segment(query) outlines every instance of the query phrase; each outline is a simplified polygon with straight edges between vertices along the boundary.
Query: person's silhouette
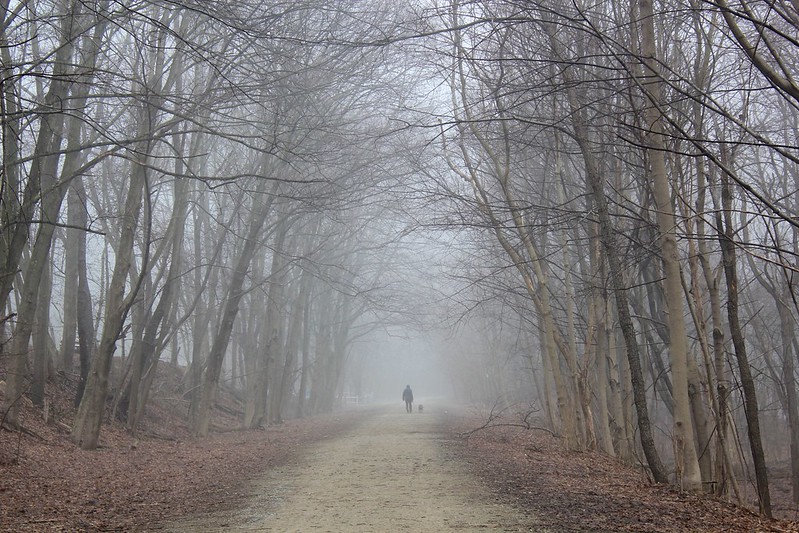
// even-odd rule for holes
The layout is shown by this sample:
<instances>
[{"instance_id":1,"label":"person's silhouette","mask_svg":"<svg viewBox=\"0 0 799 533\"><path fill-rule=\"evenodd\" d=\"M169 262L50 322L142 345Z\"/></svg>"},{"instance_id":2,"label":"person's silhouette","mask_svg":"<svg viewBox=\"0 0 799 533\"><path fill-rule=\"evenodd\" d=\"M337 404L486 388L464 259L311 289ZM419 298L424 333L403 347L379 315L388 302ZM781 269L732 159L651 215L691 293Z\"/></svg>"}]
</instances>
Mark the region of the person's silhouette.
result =
<instances>
[{"instance_id":1,"label":"person's silhouette","mask_svg":"<svg viewBox=\"0 0 799 533\"><path fill-rule=\"evenodd\" d=\"M412 408L413 400L413 393L410 387L410 385L406 385L406 387L403 391L402 398L406 405L406 410L409 414L413 412L413 406Z\"/></svg>"}]
</instances>

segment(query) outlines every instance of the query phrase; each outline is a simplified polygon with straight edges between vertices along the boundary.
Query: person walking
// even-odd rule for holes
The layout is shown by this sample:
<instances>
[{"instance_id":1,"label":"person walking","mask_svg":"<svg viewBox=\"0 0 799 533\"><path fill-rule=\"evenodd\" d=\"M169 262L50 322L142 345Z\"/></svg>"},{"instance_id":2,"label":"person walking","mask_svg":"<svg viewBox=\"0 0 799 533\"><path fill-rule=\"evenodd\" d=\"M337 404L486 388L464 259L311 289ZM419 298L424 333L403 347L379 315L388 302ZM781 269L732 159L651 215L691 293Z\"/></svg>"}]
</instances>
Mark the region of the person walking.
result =
<instances>
[{"instance_id":1,"label":"person walking","mask_svg":"<svg viewBox=\"0 0 799 533\"><path fill-rule=\"evenodd\" d=\"M406 405L406 410L409 414L413 412L413 406L412 408L413 400L413 393L409 385L407 385L402 394L402 398Z\"/></svg>"}]
</instances>

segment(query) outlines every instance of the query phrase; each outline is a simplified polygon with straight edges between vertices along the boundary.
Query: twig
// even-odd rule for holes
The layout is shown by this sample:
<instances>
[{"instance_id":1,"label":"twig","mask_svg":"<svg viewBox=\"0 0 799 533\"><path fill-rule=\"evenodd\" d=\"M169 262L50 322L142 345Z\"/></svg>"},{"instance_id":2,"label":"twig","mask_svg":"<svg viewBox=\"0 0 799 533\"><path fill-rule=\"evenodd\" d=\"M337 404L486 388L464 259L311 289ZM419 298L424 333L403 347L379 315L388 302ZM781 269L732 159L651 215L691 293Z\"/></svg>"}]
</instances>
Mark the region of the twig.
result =
<instances>
[{"instance_id":1,"label":"twig","mask_svg":"<svg viewBox=\"0 0 799 533\"><path fill-rule=\"evenodd\" d=\"M12 422L4 422L1 427L6 430L10 432L14 432L15 431L32 437L37 439L42 442L48 442L47 439L29 429L26 428L20 424Z\"/></svg>"},{"instance_id":2,"label":"twig","mask_svg":"<svg viewBox=\"0 0 799 533\"><path fill-rule=\"evenodd\" d=\"M503 414L510 408L508 407L499 409L497 401L492 408L484 424L471 430L465 432L459 433L459 437L463 438L467 438L480 431L491 428L500 427L516 427L528 430L535 430L545 432L558 439L560 436L548 428L539 426L535 426L530 423L530 417L539 410L531 407L525 412L521 422L496 422L502 419Z\"/></svg>"},{"instance_id":3,"label":"twig","mask_svg":"<svg viewBox=\"0 0 799 533\"><path fill-rule=\"evenodd\" d=\"M177 442L181 439L173 436L166 436L162 435L152 432L147 432L142 435L143 437L172 442Z\"/></svg>"},{"instance_id":4,"label":"twig","mask_svg":"<svg viewBox=\"0 0 799 533\"><path fill-rule=\"evenodd\" d=\"M556 438L560 438L560 436L549 429L544 427L529 425L531 424L515 423L499 423L493 424L487 423L477 428L475 428L466 432L459 433L460 438L467 438L480 431L487 429L499 427L516 427L528 430L537 430L545 432Z\"/></svg>"}]
</instances>

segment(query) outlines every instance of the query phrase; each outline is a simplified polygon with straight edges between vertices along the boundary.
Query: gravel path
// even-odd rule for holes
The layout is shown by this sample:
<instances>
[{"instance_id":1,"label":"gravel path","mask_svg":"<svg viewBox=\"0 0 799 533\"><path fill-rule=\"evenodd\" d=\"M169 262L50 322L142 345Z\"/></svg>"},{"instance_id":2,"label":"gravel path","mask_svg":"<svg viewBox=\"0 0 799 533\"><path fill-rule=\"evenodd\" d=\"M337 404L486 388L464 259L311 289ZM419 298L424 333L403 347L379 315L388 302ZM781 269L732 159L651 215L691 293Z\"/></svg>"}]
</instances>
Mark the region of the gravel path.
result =
<instances>
[{"instance_id":1,"label":"gravel path","mask_svg":"<svg viewBox=\"0 0 799 533\"><path fill-rule=\"evenodd\" d=\"M316 444L300 454L294 463L269 471L252 488L252 493L244 507L221 514L191 518L168 526L165 530L178 532L189 531L372 532L405 531L419 532L460 531L542 531L532 525L533 520L514 508L501 502L478 480L467 472L466 466L455 457L441 426L445 414L432 412L407 414L401 406L387 410L364 410L364 421L359 427L341 436Z\"/></svg>"}]
</instances>

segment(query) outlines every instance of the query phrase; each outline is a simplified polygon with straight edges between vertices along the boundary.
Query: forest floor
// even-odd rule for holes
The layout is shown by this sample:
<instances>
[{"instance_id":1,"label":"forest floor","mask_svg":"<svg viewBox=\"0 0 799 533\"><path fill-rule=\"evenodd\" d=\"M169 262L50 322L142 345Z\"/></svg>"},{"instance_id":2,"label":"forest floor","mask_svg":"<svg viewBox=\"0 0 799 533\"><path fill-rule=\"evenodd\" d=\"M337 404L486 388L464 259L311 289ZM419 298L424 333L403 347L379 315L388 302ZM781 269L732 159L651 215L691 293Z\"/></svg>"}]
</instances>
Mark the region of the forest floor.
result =
<instances>
[{"instance_id":1,"label":"forest floor","mask_svg":"<svg viewBox=\"0 0 799 533\"><path fill-rule=\"evenodd\" d=\"M640 472L599 453L564 453L550 436L508 426L486 428L464 436L484 422L477 415L430 404L423 413L405 414L403 406L347 408L328 415L294 420L255 431L236 431L232 405L218 405L214 433L206 439L191 439L175 415L179 400L163 403L172 409L151 408L147 421L135 439L115 423L104 426L99 450L79 451L68 440L69 406L54 400L46 424L40 411L25 403L22 422L28 433L0 429L0 531L383 531L404 529L410 531L470 530L577 532L606 531L666 532L677 531L708 532L799 531L799 522L762 519L746 509L702 495L693 495L650 483Z\"/></svg>"}]
</instances>

